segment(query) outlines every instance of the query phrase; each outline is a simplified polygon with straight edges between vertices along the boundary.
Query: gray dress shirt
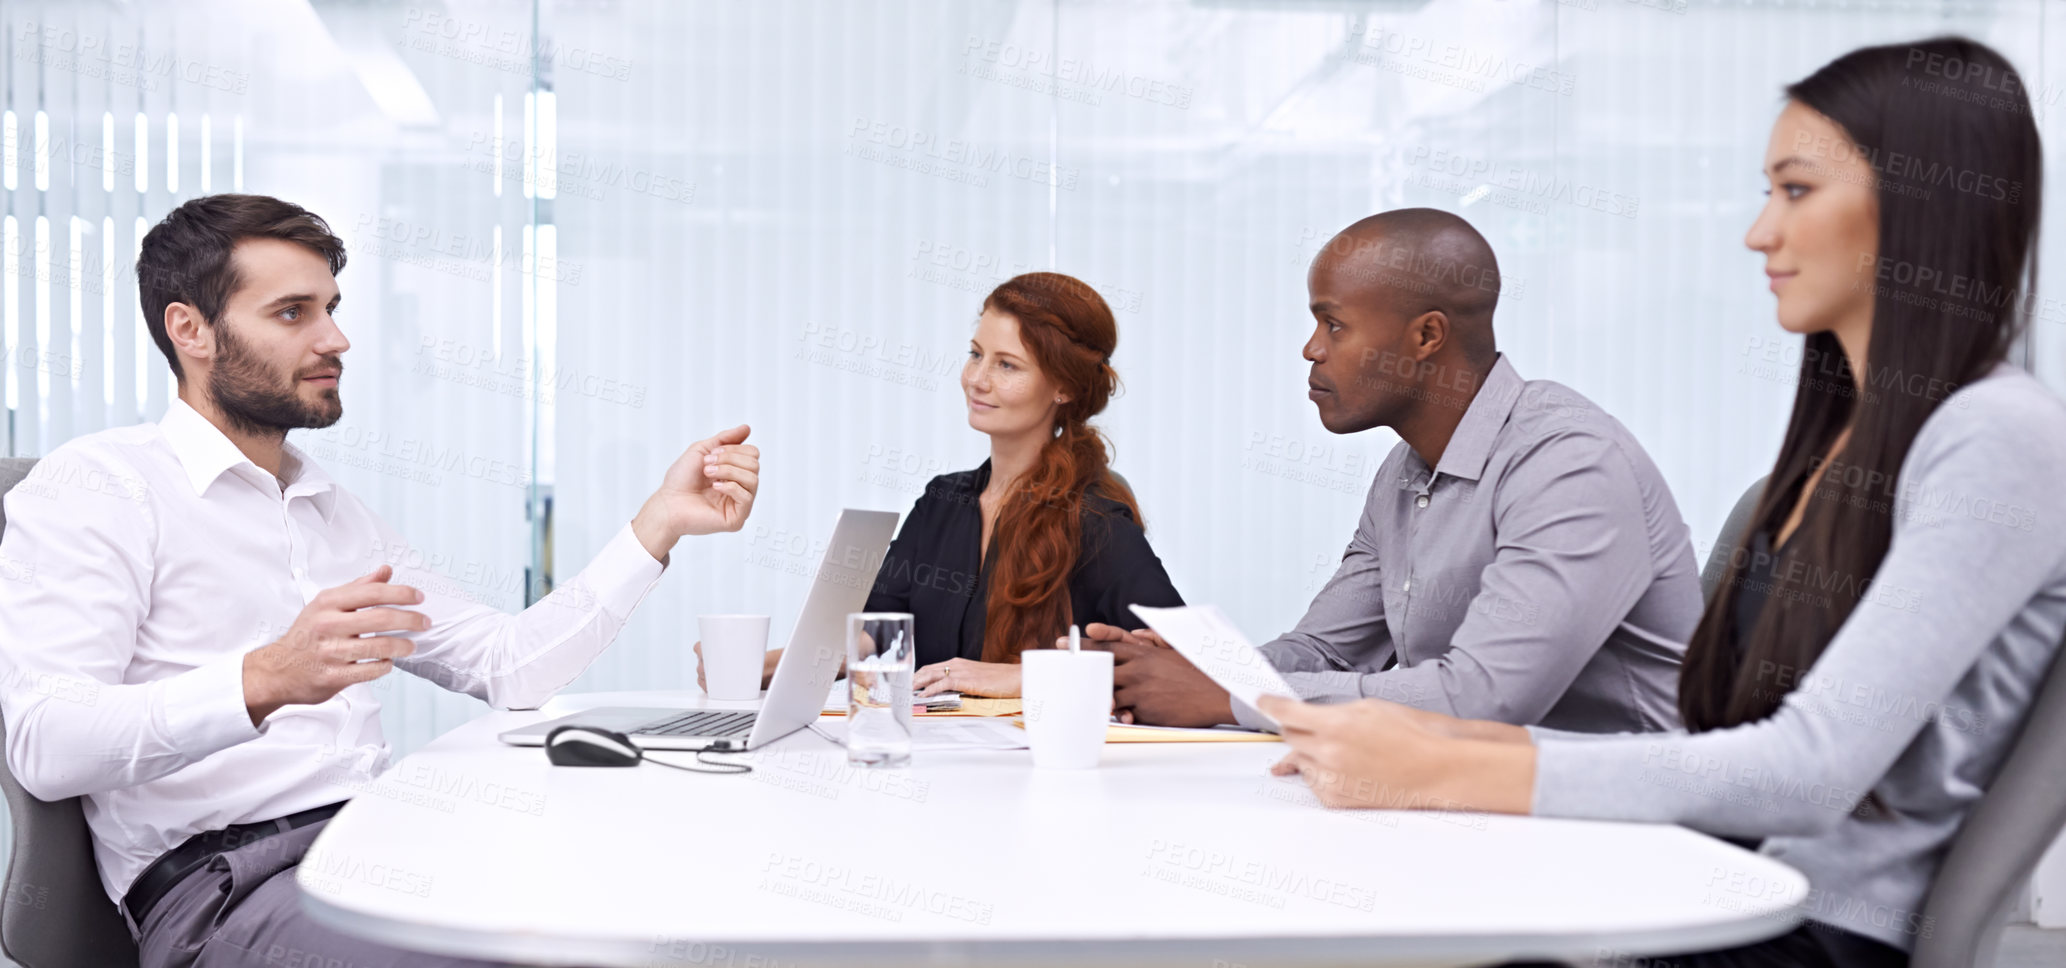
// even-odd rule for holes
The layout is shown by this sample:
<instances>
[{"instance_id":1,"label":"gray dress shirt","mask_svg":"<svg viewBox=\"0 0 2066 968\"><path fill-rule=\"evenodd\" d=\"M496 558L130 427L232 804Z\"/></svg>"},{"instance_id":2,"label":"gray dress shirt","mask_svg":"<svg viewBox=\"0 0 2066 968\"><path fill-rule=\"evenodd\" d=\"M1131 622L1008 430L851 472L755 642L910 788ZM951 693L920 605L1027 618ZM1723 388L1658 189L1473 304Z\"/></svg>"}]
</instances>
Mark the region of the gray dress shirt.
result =
<instances>
[{"instance_id":1,"label":"gray dress shirt","mask_svg":"<svg viewBox=\"0 0 2066 968\"><path fill-rule=\"evenodd\" d=\"M1263 646L1263 652L1305 699L1326 702L1376 697L1461 717L1590 732L1644 731L1675 727L1677 683L1683 651L1704 605L1688 530L1660 473L1627 429L1588 400L1554 381L1523 381L1502 354L1487 375L1433 471L1402 440L1377 470L1361 521L1337 571L1293 630ZM1233 712L1245 726L1264 726L1256 712L1236 700Z\"/></svg>"},{"instance_id":2,"label":"gray dress shirt","mask_svg":"<svg viewBox=\"0 0 2066 968\"><path fill-rule=\"evenodd\" d=\"M1939 863L1972 807L1990 786L2023 724L2066 630L2066 424L2066 407L2028 373L2006 366L1950 395L1924 423L1886 496L1894 502L1891 544L1858 604L1805 675L1781 669L1775 679L1793 686L1772 717L1730 729L1627 736L1576 735L1533 729L1537 750L1533 811L1541 816L1677 823L1725 837L1764 838L1761 851L1798 869L1811 881L1806 916L1907 949L1937 927L1922 912ZM1709 904L1741 907L1774 885L1751 884L1720 869L1706 885Z\"/></svg>"}]
</instances>

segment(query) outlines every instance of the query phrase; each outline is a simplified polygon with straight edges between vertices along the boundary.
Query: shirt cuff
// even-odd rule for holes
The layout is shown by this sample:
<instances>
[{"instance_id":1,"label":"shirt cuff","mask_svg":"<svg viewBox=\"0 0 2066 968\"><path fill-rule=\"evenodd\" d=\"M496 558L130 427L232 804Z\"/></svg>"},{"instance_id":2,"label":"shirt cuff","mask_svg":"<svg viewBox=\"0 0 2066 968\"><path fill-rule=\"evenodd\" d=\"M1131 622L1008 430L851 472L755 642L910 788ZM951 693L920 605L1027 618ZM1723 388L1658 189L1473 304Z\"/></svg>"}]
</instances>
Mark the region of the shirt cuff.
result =
<instances>
[{"instance_id":1,"label":"shirt cuff","mask_svg":"<svg viewBox=\"0 0 2066 968\"><path fill-rule=\"evenodd\" d=\"M1536 739L1536 766L1531 801L1531 814L1540 817L1590 819L1611 819L1611 815L1602 811L1597 801L1604 784L1600 784L1587 767L1587 745L1547 735L1536 734L1531 730Z\"/></svg>"},{"instance_id":2,"label":"shirt cuff","mask_svg":"<svg viewBox=\"0 0 2066 968\"><path fill-rule=\"evenodd\" d=\"M244 652L238 652L164 680L161 696L168 736L178 752L196 760L260 736L265 730L252 724L243 689Z\"/></svg>"},{"instance_id":3,"label":"shirt cuff","mask_svg":"<svg viewBox=\"0 0 2066 968\"><path fill-rule=\"evenodd\" d=\"M580 575L580 580L594 597L596 603L611 615L621 620L628 616L663 574L666 567L650 555L627 524L607 543Z\"/></svg>"},{"instance_id":4,"label":"shirt cuff","mask_svg":"<svg viewBox=\"0 0 2066 968\"><path fill-rule=\"evenodd\" d=\"M1365 676L1362 672L1331 671L1283 672L1285 683L1294 689L1298 697L1307 702L1327 704L1353 701L1365 697L1361 687Z\"/></svg>"},{"instance_id":5,"label":"shirt cuff","mask_svg":"<svg viewBox=\"0 0 2066 968\"><path fill-rule=\"evenodd\" d=\"M1542 817L1650 822L1676 822L1668 810L1641 793L1646 785L1658 782L1643 762L1660 748L1658 744L1683 739L1665 734L1629 734L1576 738L1551 731L1531 732L1535 742L1536 769L1531 799L1531 814Z\"/></svg>"}]
</instances>

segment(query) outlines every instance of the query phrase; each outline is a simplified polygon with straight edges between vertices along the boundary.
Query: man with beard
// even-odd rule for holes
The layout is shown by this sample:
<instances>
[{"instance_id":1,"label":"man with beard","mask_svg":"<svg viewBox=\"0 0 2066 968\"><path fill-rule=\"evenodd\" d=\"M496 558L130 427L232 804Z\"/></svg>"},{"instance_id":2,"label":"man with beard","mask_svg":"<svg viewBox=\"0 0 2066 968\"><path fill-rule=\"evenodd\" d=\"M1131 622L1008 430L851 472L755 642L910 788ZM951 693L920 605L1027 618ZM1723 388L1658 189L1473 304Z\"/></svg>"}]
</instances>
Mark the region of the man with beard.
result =
<instances>
[{"instance_id":1,"label":"man with beard","mask_svg":"<svg viewBox=\"0 0 2066 968\"><path fill-rule=\"evenodd\" d=\"M387 756L372 681L398 668L504 708L535 708L577 676L613 638L662 573L669 551L681 536L740 530L758 486L758 453L742 425L690 446L635 515L580 574L516 616L391 579L400 537L284 438L291 428L331 426L342 416L338 387L349 342L335 317L346 250L317 215L265 196L214 195L183 203L145 236L138 259L139 292L151 335L177 375L177 394L161 422L99 432L64 443L7 495L0 556L33 564L28 581L0 582L0 708L6 718L8 767L31 794L46 800L83 796L103 884L139 941L143 965L252 966L282 963L456 965L467 962L389 950L316 926L302 913L293 868L342 799L383 770Z\"/></svg>"},{"instance_id":2,"label":"man with beard","mask_svg":"<svg viewBox=\"0 0 2066 968\"><path fill-rule=\"evenodd\" d=\"M1585 732L1649 731L1677 726L1676 694L1681 657L1703 607L1689 534L1661 474L1629 431L1589 400L1554 382L1524 380L1495 346L1492 321L1501 283L1497 263L1486 240L1462 218L1434 209L1401 209L1362 219L1326 243L1312 264L1307 282L1314 325L1302 352L1311 365L1308 389L1324 428L1339 435L1389 426L1401 439L1377 470L1361 520L1336 571L1293 630L1262 646L1263 654L1308 701L1333 702L1373 696L1454 716ZM1135 722L1183 726L1265 722L1149 632L1092 625L1089 636L1113 643L1115 704Z\"/></svg>"}]
</instances>

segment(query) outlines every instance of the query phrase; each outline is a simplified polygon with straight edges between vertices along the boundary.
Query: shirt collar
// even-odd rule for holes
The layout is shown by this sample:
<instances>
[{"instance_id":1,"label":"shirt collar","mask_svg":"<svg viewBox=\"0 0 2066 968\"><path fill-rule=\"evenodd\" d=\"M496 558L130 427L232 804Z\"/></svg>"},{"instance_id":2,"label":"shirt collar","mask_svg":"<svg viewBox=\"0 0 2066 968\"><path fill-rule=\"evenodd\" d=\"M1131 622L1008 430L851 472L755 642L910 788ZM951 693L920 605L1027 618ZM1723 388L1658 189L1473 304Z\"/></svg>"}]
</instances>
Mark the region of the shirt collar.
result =
<instances>
[{"instance_id":1,"label":"shirt collar","mask_svg":"<svg viewBox=\"0 0 2066 968\"><path fill-rule=\"evenodd\" d=\"M320 511L327 517L334 498L334 482L305 452L291 444L285 444L282 471L283 490L271 475L251 461L222 431L177 396L173 398L160 422L161 432L184 470L196 496L202 496L224 473L235 472L268 493L279 493L288 498L306 494L316 499Z\"/></svg>"},{"instance_id":2,"label":"shirt collar","mask_svg":"<svg viewBox=\"0 0 2066 968\"><path fill-rule=\"evenodd\" d=\"M336 486L333 479L299 447L291 443L283 443L285 458L282 469L287 476L287 485L283 496L288 499L304 495L309 496L327 522L335 502Z\"/></svg>"},{"instance_id":3,"label":"shirt collar","mask_svg":"<svg viewBox=\"0 0 2066 968\"><path fill-rule=\"evenodd\" d=\"M1435 469L1435 474L1476 481L1483 472L1499 432L1506 424L1526 384L1503 355L1499 354L1453 433Z\"/></svg>"}]
</instances>

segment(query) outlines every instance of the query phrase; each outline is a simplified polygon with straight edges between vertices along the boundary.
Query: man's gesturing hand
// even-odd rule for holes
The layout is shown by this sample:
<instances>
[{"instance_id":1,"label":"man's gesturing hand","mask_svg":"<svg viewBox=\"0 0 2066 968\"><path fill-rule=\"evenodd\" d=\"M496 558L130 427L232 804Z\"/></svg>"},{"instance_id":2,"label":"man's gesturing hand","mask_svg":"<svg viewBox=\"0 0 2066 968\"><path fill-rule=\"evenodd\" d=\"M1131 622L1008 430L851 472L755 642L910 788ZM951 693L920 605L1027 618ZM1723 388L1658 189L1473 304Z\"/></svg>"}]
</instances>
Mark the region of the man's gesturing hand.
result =
<instances>
[{"instance_id":1,"label":"man's gesturing hand","mask_svg":"<svg viewBox=\"0 0 2066 968\"><path fill-rule=\"evenodd\" d=\"M409 640L377 633L428 630L429 620L423 613L385 606L419 604L423 594L413 587L388 583L393 568L384 564L371 573L345 585L324 590L308 603L281 639L246 654L243 664L244 697L254 727L284 704L321 704L348 686L384 675L392 669L393 659L410 655L415 648Z\"/></svg>"},{"instance_id":2,"label":"man's gesturing hand","mask_svg":"<svg viewBox=\"0 0 2066 968\"><path fill-rule=\"evenodd\" d=\"M691 445L668 469L661 484L632 521L632 528L643 546L657 560L663 559L681 536L738 531L745 523L757 494L760 464L758 448L744 443L751 429L743 424Z\"/></svg>"}]
</instances>

